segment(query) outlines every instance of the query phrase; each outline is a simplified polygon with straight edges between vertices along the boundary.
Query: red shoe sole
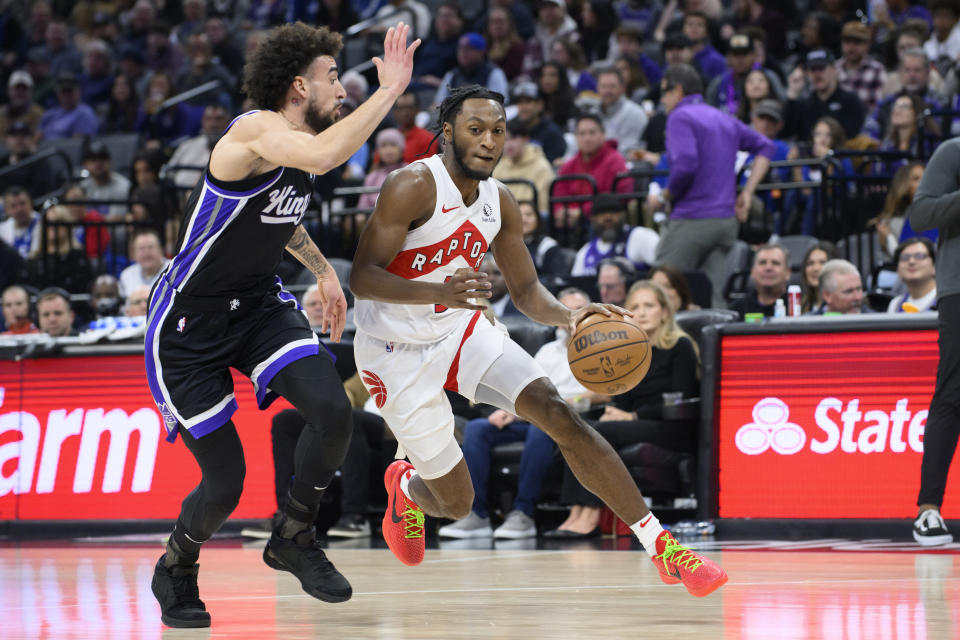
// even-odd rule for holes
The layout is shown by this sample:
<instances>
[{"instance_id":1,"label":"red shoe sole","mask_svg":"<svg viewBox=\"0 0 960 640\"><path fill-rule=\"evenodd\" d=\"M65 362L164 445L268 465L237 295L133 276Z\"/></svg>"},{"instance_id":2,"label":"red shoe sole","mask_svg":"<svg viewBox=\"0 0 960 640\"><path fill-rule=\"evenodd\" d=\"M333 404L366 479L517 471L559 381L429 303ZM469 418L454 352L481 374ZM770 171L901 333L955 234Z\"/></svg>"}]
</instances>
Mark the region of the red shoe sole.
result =
<instances>
[{"instance_id":1,"label":"red shoe sole","mask_svg":"<svg viewBox=\"0 0 960 640\"><path fill-rule=\"evenodd\" d=\"M699 598L706 597L728 582L728 575L724 572L717 580L695 591L687 587L688 592L692 595Z\"/></svg>"},{"instance_id":2,"label":"red shoe sole","mask_svg":"<svg viewBox=\"0 0 960 640\"><path fill-rule=\"evenodd\" d=\"M416 560L411 560L405 559L398 549L394 548L393 543L385 533L394 526L390 512L390 504L392 504L392 497L391 490L395 487L395 491L401 491L396 482L396 477L410 467L409 463L399 464L404 461L396 461L390 464L385 473L384 482L388 497L388 505L387 510L382 521L382 529L383 537L388 547L396 558L404 564L408 566L416 566L422 562L422 557Z\"/></svg>"}]
</instances>

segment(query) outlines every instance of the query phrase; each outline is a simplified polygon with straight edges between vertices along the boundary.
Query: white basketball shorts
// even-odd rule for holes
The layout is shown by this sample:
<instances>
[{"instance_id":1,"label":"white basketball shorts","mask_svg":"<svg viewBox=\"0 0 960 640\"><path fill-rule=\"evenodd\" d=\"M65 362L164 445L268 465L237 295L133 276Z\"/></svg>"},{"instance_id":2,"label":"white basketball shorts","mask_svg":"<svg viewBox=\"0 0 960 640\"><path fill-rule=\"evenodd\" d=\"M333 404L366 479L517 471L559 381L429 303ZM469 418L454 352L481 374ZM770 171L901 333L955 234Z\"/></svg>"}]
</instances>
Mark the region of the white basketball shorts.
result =
<instances>
[{"instance_id":1,"label":"white basketball shorts","mask_svg":"<svg viewBox=\"0 0 960 640\"><path fill-rule=\"evenodd\" d=\"M453 390L472 401L487 402L513 413L515 399L529 383L546 375L541 366L509 337L502 323L493 326L478 312L464 315L463 325L440 342L426 344L404 343L384 341L358 330L354 340L355 360L362 380L400 446L398 457L406 455L422 477L432 479L446 475L463 456L454 436L454 415L443 388Z\"/></svg>"}]
</instances>

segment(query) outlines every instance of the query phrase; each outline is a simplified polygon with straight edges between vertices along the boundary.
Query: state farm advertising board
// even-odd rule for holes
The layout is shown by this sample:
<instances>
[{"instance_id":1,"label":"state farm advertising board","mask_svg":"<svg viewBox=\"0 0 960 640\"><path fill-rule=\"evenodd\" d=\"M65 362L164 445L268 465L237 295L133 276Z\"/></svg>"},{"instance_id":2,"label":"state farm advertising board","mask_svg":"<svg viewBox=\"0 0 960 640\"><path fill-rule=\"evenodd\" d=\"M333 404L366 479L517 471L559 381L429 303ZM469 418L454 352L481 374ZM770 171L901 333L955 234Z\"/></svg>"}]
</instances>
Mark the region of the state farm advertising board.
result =
<instances>
[{"instance_id":1,"label":"state farm advertising board","mask_svg":"<svg viewBox=\"0 0 960 640\"><path fill-rule=\"evenodd\" d=\"M200 481L199 467L180 440L168 444L162 420L148 391L142 355L72 357L0 362L0 519L171 519L177 516L182 498ZM243 495L233 518L267 518L275 509L273 465L271 455L270 418L289 404L277 400L265 413L258 410L249 380L234 371L235 392L240 408L233 418L243 442L247 471Z\"/></svg>"},{"instance_id":2,"label":"state farm advertising board","mask_svg":"<svg viewBox=\"0 0 960 640\"><path fill-rule=\"evenodd\" d=\"M915 516L924 429L935 382L937 362L937 332L932 330L864 331L800 334L727 335L721 338L717 410L715 420L718 461L718 513L721 518L907 518ZM955 464L948 483L945 512L960 510L960 475Z\"/></svg>"}]
</instances>

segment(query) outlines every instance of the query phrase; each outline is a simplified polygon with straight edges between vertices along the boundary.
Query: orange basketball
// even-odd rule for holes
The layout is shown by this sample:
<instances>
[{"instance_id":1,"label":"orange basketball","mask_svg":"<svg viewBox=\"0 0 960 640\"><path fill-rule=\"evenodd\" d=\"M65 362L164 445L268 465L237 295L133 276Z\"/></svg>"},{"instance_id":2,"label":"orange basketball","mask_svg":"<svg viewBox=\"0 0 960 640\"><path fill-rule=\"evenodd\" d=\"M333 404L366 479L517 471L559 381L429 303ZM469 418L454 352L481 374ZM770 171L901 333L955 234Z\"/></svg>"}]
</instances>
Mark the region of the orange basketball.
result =
<instances>
[{"instance_id":1,"label":"orange basketball","mask_svg":"<svg viewBox=\"0 0 960 640\"><path fill-rule=\"evenodd\" d=\"M568 347L568 360L572 373L583 386L594 392L612 395L623 393L633 388L643 379L650 367L651 355L648 337L642 329L626 321L619 315L607 316L594 312L579 323Z\"/></svg>"}]
</instances>

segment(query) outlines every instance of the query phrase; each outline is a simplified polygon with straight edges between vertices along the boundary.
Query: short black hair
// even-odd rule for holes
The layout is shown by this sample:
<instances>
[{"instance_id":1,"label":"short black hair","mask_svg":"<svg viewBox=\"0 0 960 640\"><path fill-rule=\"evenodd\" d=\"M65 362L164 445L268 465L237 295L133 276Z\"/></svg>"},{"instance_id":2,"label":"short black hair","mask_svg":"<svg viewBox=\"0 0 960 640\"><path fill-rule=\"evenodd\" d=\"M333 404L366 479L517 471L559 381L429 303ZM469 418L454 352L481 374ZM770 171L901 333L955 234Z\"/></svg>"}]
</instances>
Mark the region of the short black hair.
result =
<instances>
[{"instance_id":1,"label":"short black hair","mask_svg":"<svg viewBox=\"0 0 960 640\"><path fill-rule=\"evenodd\" d=\"M428 148L442 135L444 123L449 123L454 126L457 117L462 109L463 102L469 99L488 99L499 103L502 110L505 102L503 94L486 88L480 85L472 84L450 89L448 96L443 100L437 108L437 131Z\"/></svg>"},{"instance_id":2,"label":"short black hair","mask_svg":"<svg viewBox=\"0 0 960 640\"><path fill-rule=\"evenodd\" d=\"M59 287L49 287L40 291L37 295L36 307L38 307L41 302L57 298L63 299L67 305L68 309L72 309L70 298L70 294L65 290Z\"/></svg>"},{"instance_id":3,"label":"short black hair","mask_svg":"<svg viewBox=\"0 0 960 640\"><path fill-rule=\"evenodd\" d=\"M901 253L908 246L919 243L926 247L926 248L934 265L936 261L936 250L934 244L928 238L921 236L915 236L905 240L899 244L895 250L893 257L893 261L895 265L899 263Z\"/></svg>"},{"instance_id":4,"label":"short black hair","mask_svg":"<svg viewBox=\"0 0 960 640\"><path fill-rule=\"evenodd\" d=\"M574 128L579 125L579 123L585 120L590 120L597 124L601 129L605 129L605 127L602 119L597 113L590 111L579 114L576 119Z\"/></svg>"},{"instance_id":5,"label":"short black hair","mask_svg":"<svg viewBox=\"0 0 960 640\"><path fill-rule=\"evenodd\" d=\"M312 27L300 21L293 24L285 24L270 30L244 68L243 90L256 106L263 109L280 109L295 76L304 74L316 57L325 56L336 58L342 47L342 36L324 26Z\"/></svg>"},{"instance_id":6,"label":"short black hair","mask_svg":"<svg viewBox=\"0 0 960 640\"><path fill-rule=\"evenodd\" d=\"M528 137L530 136L530 132L526 122L519 118L515 118L507 122L507 132L512 136L519 136Z\"/></svg>"}]
</instances>

